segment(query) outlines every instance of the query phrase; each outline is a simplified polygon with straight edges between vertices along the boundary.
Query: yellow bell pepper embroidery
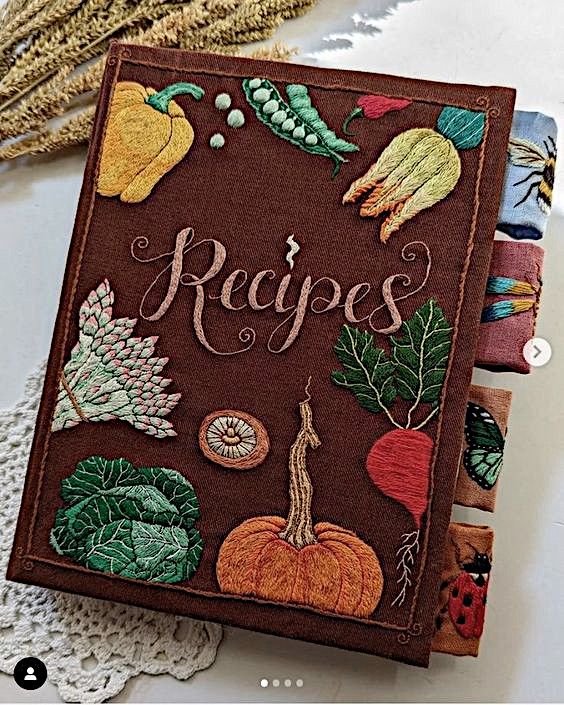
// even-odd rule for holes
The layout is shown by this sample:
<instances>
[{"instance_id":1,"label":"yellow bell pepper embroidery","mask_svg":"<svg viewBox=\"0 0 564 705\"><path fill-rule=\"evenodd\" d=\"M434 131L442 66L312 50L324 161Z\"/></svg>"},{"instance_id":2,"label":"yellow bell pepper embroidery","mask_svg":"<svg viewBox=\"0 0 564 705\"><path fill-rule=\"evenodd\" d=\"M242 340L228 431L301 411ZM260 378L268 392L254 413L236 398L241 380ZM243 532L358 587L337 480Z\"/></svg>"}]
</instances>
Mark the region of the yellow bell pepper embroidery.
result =
<instances>
[{"instance_id":1,"label":"yellow bell pepper embroidery","mask_svg":"<svg viewBox=\"0 0 564 705\"><path fill-rule=\"evenodd\" d=\"M187 94L200 101L204 94L204 90L194 84L181 82L170 85L158 92L154 89L135 82L123 81L116 85L110 108L103 146L96 191L103 196L120 196L121 201L131 203L143 201L162 177L184 158L193 143L194 131L182 108L173 100L174 96Z\"/></svg>"}]
</instances>

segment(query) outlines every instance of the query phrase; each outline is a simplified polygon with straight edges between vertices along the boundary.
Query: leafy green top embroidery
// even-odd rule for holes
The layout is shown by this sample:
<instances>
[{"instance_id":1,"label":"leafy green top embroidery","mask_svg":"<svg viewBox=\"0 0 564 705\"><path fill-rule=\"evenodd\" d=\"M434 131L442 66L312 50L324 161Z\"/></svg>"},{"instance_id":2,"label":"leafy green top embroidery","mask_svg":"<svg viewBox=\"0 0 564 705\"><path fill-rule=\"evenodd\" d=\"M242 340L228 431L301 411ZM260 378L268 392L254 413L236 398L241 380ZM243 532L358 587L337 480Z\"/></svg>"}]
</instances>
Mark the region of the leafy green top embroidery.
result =
<instances>
[{"instance_id":1,"label":"leafy green top embroidery","mask_svg":"<svg viewBox=\"0 0 564 705\"><path fill-rule=\"evenodd\" d=\"M60 554L88 568L142 580L173 583L191 578L199 564L203 549L203 540L193 525L200 515L199 504L192 485L178 472L165 468L136 468L125 459L108 460L99 456L92 456L78 463L75 472L61 482L61 496L68 506L58 510L50 538L51 546Z\"/></svg>"},{"instance_id":2,"label":"leafy green top embroidery","mask_svg":"<svg viewBox=\"0 0 564 705\"><path fill-rule=\"evenodd\" d=\"M450 350L452 329L445 318L443 312L434 299L430 299L416 311L411 319L403 322L399 337L391 337L391 358L383 349L375 347L373 335L348 325L344 325L334 351L346 370L333 372L332 379L335 384L346 388L353 393L362 407L373 413L384 412L395 427L421 429L436 414L447 367ZM391 407L398 396L411 403L405 423L401 424L392 416ZM412 417L422 404L431 405L431 410L417 425Z\"/></svg>"},{"instance_id":3,"label":"leafy green top embroidery","mask_svg":"<svg viewBox=\"0 0 564 705\"><path fill-rule=\"evenodd\" d=\"M317 109L313 106L306 86L299 84L286 84L287 103L274 84L267 79L249 78L243 80L243 90L248 103L254 110L259 120L268 127L277 136L290 142L304 151L329 158L334 162L334 168L332 176L336 176L342 163L347 161L341 154L354 152L360 150L357 145L340 138L327 125L321 118Z\"/></svg>"},{"instance_id":4,"label":"leafy green top embroidery","mask_svg":"<svg viewBox=\"0 0 564 705\"><path fill-rule=\"evenodd\" d=\"M171 423L164 418L176 405L181 397L181 393L169 394L164 391L171 381L159 376L169 359L155 357L155 347L158 337L139 338L132 335L136 319L122 318L112 319L114 294L107 279L90 293L79 309L79 339L62 371L52 429L56 431L74 426L81 422L94 422L120 419L150 435L160 438L176 435Z\"/></svg>"},{"instance_id":5,"label":"leafy green top embroidery","mask_svg":"<svg viewBox=\"0 0 564 705\"><path fill-rule=\"evenodd\" d=\"M373 335L345 324L335 347L336 354L345 371L334 371L331 376L334 383L351 391L361 406L374 414L383 412L395 428L377 439L373 444L366 459L366 470L373 483L383 494L401 504L413 518L414 530L405 532L397 553L398 591L391 605L402 606L408 590L413 584L413 571L420 546L419 539L422 520L428 506L431 468L434 440L421 430L437 412L450 354L452 328L434 299L430 299L417 310L413 317L402 324L399 337L391 337L391 357L383 349L375 347ZM398 396L409 404L404 424L400 424L391 412ZM431 408L423 419L414 420L421 404Z\"/></svg>"}]
</instances>

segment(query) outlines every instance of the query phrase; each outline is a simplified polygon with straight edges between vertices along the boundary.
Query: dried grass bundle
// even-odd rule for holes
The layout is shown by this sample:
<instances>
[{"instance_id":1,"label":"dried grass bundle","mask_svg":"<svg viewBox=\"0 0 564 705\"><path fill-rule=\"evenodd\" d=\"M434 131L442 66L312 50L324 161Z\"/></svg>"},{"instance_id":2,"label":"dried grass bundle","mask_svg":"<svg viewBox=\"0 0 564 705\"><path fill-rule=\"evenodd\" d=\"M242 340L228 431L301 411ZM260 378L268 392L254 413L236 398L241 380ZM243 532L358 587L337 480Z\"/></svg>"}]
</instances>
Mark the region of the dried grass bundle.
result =
<instances>
[{"instance_id":1,"label":"dried grass bundle","mask_svg":"<svg viewBox=\"0 0 564 705\"><path fill-rule=\"evenodd\" d=\"M101 80L109 40L114 38L133 43L235 54L240 52L243 45L269 38L284 21L307 12L318 0L27 0L8 0L0 13L0 155L0 161L27 155L54 151L88 141L94 113L94 105ZM259 58L288 60L293 52L278 45L254 53Z\"/></svg>"}]
</instances>

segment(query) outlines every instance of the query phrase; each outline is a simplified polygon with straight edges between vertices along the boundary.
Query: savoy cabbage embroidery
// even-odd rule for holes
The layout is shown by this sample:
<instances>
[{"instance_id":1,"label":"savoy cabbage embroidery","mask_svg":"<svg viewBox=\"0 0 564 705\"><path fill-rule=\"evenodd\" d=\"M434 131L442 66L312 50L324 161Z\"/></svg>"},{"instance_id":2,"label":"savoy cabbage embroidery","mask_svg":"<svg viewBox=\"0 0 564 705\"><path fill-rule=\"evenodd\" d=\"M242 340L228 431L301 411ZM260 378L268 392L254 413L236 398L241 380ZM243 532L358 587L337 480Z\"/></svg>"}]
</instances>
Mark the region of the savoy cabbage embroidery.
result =
<instances>
[{"instance_id":1,"label":"savoy cabbage embroidery","mask_svg":"<svg viewBox=\"0 0 564 705\"><path fill-rule=\"evenodd\" d=\"M137 468L123 458L111 460L98 456L92 456L79 462L74 473L61 482L61 495L67 506L57 511L55 522L50 535L50 543L56 552L87 568L130 578L158 582L175 583L189 579L193 576L199 564L203 549L203 541L194 524L200 515L199 504L193 487L181 474L168 468L152 467Z\"/></svg>"}]
</instances>

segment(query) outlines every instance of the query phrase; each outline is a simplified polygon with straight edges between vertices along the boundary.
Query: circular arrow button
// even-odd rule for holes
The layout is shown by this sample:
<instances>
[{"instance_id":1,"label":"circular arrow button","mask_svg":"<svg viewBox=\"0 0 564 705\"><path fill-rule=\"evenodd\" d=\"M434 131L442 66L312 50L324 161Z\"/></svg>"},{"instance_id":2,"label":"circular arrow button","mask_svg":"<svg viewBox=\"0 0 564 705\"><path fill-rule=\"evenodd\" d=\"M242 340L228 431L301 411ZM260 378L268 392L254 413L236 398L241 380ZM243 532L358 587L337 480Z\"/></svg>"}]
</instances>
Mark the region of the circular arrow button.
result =
<instances>
[{"instance_id":1,"label":"circular arrow button","mask_svg":"<svg viewBox=\"0 0 564 705\"><path fill-rule=\"evenodd\" d=\"M546 339L538 337L530 339L524 346L523 351L523 355L528 364L534 367L541 367L548 363L552 355L552 349L550 344Z\"/></svg>"}]
</instances>

